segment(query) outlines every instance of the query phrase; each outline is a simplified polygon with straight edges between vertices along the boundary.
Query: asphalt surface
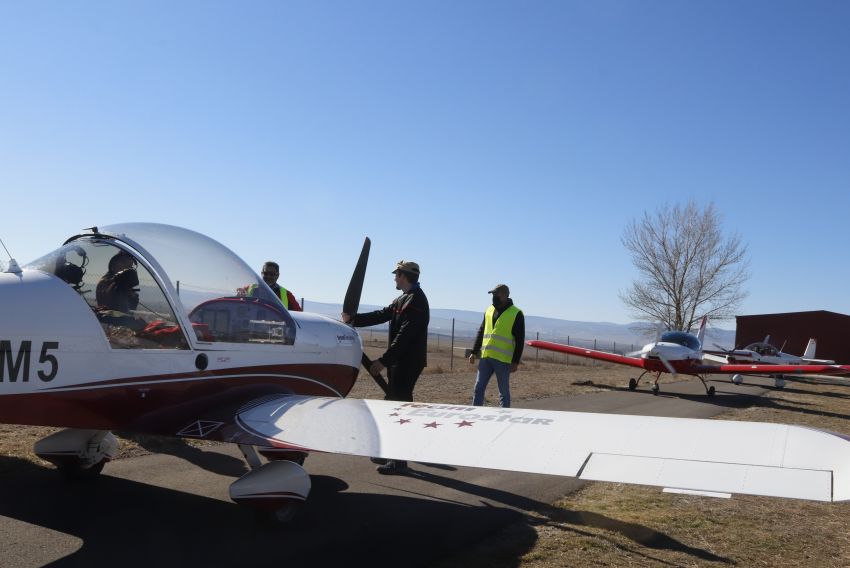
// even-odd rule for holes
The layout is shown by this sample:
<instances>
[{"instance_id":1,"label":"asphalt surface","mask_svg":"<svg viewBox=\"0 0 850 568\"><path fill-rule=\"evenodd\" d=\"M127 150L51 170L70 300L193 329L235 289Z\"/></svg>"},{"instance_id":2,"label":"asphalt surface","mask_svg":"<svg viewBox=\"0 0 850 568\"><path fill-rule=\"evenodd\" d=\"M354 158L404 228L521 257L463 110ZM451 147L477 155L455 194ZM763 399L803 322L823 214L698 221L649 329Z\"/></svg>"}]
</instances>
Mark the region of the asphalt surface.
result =
<instances>
[{"instance_id":1,"label":"asphalt surface","mask_svg":"<svg viewBox=\"0 0 850 568\"><path fill-rule=\"evenodd\" d=\"M312 478L311 496L293 525L282 528L258 523L251 512L230 502L227 487L247 470L237 448L223 445L203 451L185 445L173 454L157 454L111 462L98 479L81 483L65 482L55 471L24 462L0 483L0 568L95 566L334 566L390 563L402 566L426 566L452 555L509 524L523 520L526 511L548 514L554 501L583 484L570 478L413 463L411 476L380 476L367 458L321 454L310 455L305 465ZM747 406L765 390L757 385L735 386L727 382L713 382L719 392L710 400L697 380L663 385L659 396L650 395L645 385L635 393L623 388L588 395L516 402L517 406L558 410L708 418L730 407ZM533 546L535 530L526 524L517 540Z\"/></svg>"}]
</instances>

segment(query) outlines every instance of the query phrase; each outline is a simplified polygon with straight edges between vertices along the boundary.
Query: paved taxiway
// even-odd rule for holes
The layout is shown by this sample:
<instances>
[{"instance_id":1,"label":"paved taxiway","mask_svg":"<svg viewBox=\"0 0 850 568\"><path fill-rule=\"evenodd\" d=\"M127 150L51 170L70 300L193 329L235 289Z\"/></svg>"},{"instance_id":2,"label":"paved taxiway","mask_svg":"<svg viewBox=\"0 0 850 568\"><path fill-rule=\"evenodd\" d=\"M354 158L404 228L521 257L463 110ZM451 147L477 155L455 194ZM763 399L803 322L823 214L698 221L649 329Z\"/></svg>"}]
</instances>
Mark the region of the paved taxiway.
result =
<instances>
[{"instance_id":1,"label":"paved taxiway","mask_svg":"<svg viewBox=\"0 0 850 568\"><path fill-rule=\"evenodd\" d=\"M403 566L426 566L521 518L521 511L546 511L549 504L581 485L575 479L413 463L414 475L407 477L379 476L367 458L314 454L304 463L313 480L312 494L293 527L282 528L257 525L249 512L229 501L228 485L247 470L236 448L225 445L203 451L187 446L173 455L158 454L109 463L100 479L81 484L67 484L52 470L26 464L0 483L0 568L88 566L340 566L382 562ZM714 382L719 394L711 400L697 381L663 385L661 396L653 396L644 388L633 393L625 389L580 396L516 402L518 406L562 410L708 418L731 406L744 406L765 390L757 385L734 386L727 382ZM623 436L640 436L641 432L623 432Z\"/></svg>"}]
</instances>

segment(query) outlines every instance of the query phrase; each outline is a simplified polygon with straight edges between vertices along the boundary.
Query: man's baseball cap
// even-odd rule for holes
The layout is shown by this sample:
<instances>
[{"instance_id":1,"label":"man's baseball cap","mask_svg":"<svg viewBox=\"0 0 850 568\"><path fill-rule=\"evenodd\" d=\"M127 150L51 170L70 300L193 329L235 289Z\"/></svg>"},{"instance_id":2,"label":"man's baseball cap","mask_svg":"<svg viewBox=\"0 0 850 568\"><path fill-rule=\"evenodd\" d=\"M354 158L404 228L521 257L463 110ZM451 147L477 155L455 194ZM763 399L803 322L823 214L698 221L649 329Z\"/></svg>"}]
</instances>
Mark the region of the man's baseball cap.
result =
<instances>
[{"instance_id":1,"label":"man's baseball cap","mask_svg":"<svg viewBox=\"0 0 850 568\"><path fill-rule=\"evenodd\" d=\"M395 269L391 272L395 273L399 271L405 272L417 275L421 274L420 273L420 269L417 263L412 261L400 260L397 264Z\"/></svg>"},{"instance_id":2,"label":"man's baseball cap","mask_svg":"<svg viewBox=\"0 0 850 568\"><path fill-rule=\"evenodd\" d=\"M488 290L488 294L492 294L498 292L502 292L507 295L510 295L510 291L508 286L505 284L497 284L494 288L489 291Z\"/></svg>"}]
</instances>

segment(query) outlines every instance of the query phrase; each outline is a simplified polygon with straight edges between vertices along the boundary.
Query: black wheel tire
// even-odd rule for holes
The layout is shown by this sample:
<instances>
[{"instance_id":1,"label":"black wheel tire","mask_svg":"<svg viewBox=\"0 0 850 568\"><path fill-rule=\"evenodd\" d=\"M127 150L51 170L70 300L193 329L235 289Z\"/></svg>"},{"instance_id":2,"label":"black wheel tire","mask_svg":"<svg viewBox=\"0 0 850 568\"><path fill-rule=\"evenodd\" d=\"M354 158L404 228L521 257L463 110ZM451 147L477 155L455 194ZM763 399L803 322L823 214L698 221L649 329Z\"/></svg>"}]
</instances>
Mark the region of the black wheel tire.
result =
<instances>
[{"instance_id":1,"label":"black wheel tire","mask_svg":"<svg viewBox=\"0 0 850 568\"><path fill-rule=\"evenodd\" d=\"M657 385L653 385L652 390L653 395L658 395L659 391L660 391L660 387L656 384Z\"/></svg>"},{"instance_id":2,"label":"black wheel tire","mask_svg":"<svg viewBox=\"0 0 850 568\"><path fill-rule=\"evenodd\" d=\"M637 384L637 383L636 379L632 378L630 378L628 385L629 390L636 390Z\"/></svg>"},{"instance_id":3,"label":"black wheel tire","mask_svg":"<svg viewBox=\"0 0 850 568\"><path fill-rule=\"evenodd\" d=\"M707 392L708 397L714 397L716 391L714 386L710 386Z\"/></svg>"}]
</instances>

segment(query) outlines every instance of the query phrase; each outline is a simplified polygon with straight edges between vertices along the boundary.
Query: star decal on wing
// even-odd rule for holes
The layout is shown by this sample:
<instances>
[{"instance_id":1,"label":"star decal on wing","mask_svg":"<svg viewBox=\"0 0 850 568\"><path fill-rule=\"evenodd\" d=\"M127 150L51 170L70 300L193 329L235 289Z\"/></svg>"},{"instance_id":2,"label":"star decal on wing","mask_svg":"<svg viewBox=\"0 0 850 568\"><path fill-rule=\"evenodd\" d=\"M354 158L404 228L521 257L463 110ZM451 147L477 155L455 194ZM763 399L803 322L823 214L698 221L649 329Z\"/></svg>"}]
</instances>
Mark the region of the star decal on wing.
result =
<instances>
[{"instance_id":1,"label":"star decal on wing","mask_svg":"<svg viewBox=\"0 0 850 568\"><path fill-rule=\"evenodd\" d=\"M412 421L409 419L405 419L403 418L396 421L397 423L402 425Z\"/></svg>"},{"instance_id":2,"label":"star decal on wing","mask_svg":"<svg viewBox=\"0 0 850 568\"><path fill-rule=\"evenodd\" d=\"M463 420L463 421L455 423L459 428L462 427L469 426L471 427L473 423L465 420Z\"/></svg>"},{"instance_id":3,"label":"star decal on wing","mask_svg":"<svg viewBox=\"0 0 850 568\"><path fill-rule=\"evenodd\" d=\"M435 421L424 425L425 428L435 428L435 429L442 424L438 423Z\"/></svg>"}]
</instances>

